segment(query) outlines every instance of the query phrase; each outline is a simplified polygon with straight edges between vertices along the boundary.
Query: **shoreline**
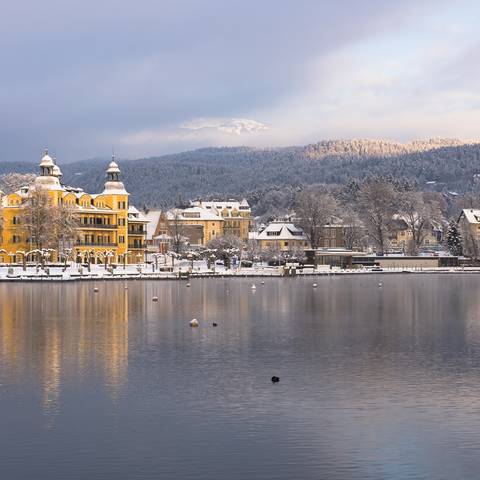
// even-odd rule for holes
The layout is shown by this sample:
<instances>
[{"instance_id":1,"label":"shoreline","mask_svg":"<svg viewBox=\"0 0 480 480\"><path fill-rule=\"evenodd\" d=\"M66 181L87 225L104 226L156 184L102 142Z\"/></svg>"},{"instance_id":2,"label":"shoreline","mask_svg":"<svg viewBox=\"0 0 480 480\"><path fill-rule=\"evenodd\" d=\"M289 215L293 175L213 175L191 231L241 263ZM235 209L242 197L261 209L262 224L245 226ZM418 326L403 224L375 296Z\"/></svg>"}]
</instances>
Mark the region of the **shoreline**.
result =
<instances>
[{"instance_id":1,"label":"shoreline","mask_svg":"<svg viewBox=\"0 0 480 480\"><path fill-rule=\"evenodd\" d=\"M304 272L297 272L293 275L286 274L282 271L273 269L260 271L256 269L243 269L239 271L224 271L218 272L200 271L189 273L184 271L168 272L137 272L113 273L102 271L81 274L70 271L62 272L56 272L49 274L18 271L18 266L13 274L6 274L0 271L0 282L28 283L33 282L57 282L112 281L145 280L165 281L170 280L185 281L208 278L222 279L263 278L292 279L298 278L313 277L357 276L374 275L387 275L400 274L404 275L421 274L480 274L480 268L473 267L467 268L456 267L452 268L405 268L401 269L395 268L378 271L363 269L354 270L332 269L313 270Z\"/></svg>"}]
</instances>

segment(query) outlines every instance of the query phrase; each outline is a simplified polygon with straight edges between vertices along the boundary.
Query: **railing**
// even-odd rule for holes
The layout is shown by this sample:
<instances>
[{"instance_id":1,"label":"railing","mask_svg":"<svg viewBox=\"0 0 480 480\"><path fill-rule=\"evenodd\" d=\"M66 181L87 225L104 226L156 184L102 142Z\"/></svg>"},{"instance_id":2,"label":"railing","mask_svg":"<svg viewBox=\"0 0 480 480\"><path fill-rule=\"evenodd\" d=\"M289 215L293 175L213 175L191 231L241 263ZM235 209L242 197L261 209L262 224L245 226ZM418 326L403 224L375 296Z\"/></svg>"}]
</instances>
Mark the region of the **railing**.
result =
<instances>
[{"instance_id":1,"label":"railing","mask_svg":"<svg viewBox=\"0 0 480 480\"><path fill-rule=\"evenodd\" d=\"M79 226L80 229L88 230L91 229L116 229L118 225L114 224L110 225L102 224L85 224L81 223Z\"/></svg>"},{"instance_id":2,"label":"railing","mask_svg":"<svg viewBox=\"0 0 480 480\"><path fill-rule=\"evenodd\" d=\"M128 229L128 234L133 235L145 235L147 233L146 230L136 230Z\"/></svg>"},{"instance_id":3,"label":"railing","mask_svg":"<svg viewBox=\"0 0 480 480\"><path fill-rule=\"evenodd\" d=\"M111 243L101 242L97 243L93 242L77 242L75 246L79 247L80 246L116 246L119 244L115 243Z\"/></svg>"},{"instance_id":4,"label":"railing","mask_svg":"<svg viewBox=\"0 0 480 480\"><path fill-rule=\"evenodd\" d=\"M147 245L145 244L140 244L136 245L132 244L134 245L129 245L128 248L131 249L142 249L146 248Z\"/></svg>"}]
</instances>

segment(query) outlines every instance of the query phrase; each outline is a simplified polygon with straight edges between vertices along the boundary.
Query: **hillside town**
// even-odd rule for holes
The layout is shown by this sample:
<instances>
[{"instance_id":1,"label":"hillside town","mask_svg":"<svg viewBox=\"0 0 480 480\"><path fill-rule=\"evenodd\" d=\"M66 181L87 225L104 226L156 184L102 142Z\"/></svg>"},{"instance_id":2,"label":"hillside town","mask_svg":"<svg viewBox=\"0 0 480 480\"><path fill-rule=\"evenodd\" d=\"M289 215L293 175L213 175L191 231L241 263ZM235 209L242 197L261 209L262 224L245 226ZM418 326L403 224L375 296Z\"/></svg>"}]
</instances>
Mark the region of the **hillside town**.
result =
<instances>
[{"instance_id":1,"label":"hillside town","mask_svg":"<svg viewBox=\"0 0 480 480\"><path fill-rule=\"evenodd\" d=\"M261 266L308 265L347 268L475 265L480 253L480 209L464 207L450 223L440 214L434 199L423 198L423 194L402 186L395 191L395 186L380 178L368 180L360 187L349 186L349 193L366 213L362 215L341 205L329 192L304 189L298 196L295 208L287 215L277 218L264 219L255 217L246 198L197 199L164 209L144 207L140 209L130 203L127 188L122 181L120 168L113 156L106 170L104 188L100 193L88 193L79 188L63 184L61 168L46 151L39 164L39 174L17 189L1 194L0 264L14 266L43 268L47 265L73 265L90 270L93 264L112 269L128 265L151 265L154 270L173 270L176 265L189 265L190 271L202 261L207 270Z\"/></svg>"}]
</instances>

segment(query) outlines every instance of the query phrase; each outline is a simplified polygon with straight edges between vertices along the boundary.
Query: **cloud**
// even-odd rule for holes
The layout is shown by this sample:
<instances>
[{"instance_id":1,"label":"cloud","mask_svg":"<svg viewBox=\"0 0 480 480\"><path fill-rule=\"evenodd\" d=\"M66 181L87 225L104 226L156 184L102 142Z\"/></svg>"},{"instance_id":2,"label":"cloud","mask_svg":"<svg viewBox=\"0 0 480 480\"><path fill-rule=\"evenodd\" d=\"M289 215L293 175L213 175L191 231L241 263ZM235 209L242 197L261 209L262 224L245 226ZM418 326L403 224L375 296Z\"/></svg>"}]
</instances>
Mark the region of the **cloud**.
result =
<instances>
[{"instance_id":1,"label":"cloud","mask_svg":"<svg viewBox=\"0 0 480 480\"><path fill-rule=\"evenodd\" d=\"M207 130L214 130L223 133L238 135L254 133L264 131L270 129L266 125L255 120L238 118L233 118L231 119L198 119L181 125L180 128L197 132Z\"/></svg>"},{"instance_id":2,"label":"cloud","mask_svg":"<svg viewBox=\"0 0 480 480\"><path fill-rule=\"evenodd\" d=\"M108 154L112 145L122 145L126 150L117 154L134 157L212 145L280 145L312 142L327 136L355 136L371 126L370 137L378 137L395 130L395 112L411 112L412 124L424 124L420 134L429 134L428 121L438 122L436 115L418 114L420 105L433 102L438 90L445 89L438 80L438 71L425 60L436 61L447 45L450 56L462 51L467 40L473 43L480 39L474 20L480 8L473 2L461 0L453 5L446 0L405 0L399 3L382 0L311 0L281 1L275 0L228 2L221 0L141 0L130 2L84 0L80 2L45 0L27 6L21 2L6 2L0 17L0 62L3 71L0 80L0 160L35 160L47 144L58 153L58 157L72 160ZM475 59L469 57L459 66L453 80L461 75ZM444 97L443 108L455 105L460 94ZM397 124L398 137L407 134L403 117ZM472 85L462 98L466 104L476 87ZM429 55L426 48L435 46L439 53ZM457 25L453 32L437 25ZM460 128L447 119L445 127ZM388 131L384 128L386 115L390 118Z\"/></svg>"}]
</instances>

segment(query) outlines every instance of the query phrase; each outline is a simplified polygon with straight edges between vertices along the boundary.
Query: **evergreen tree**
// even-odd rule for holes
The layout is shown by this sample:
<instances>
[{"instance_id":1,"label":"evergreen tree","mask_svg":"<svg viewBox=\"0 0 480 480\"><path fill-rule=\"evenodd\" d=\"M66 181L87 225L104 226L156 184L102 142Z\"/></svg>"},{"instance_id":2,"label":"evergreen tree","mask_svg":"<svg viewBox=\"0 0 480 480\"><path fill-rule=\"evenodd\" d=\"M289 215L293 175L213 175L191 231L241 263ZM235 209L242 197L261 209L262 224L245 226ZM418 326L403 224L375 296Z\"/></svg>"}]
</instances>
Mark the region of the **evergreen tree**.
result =
<instances>
[{"instance_id":1,"label":"evergreen tree","mask_svg":"<svg viewBox=\"0 0 480 480\"><path fill-rule=\"evenodd\" d=\"M459 256L463 254L462 247L462 240L460 231L457 223L453 219L449 225L446 235L446 242L450 253L455 256Z\"/></svg>"}]
</instances>

